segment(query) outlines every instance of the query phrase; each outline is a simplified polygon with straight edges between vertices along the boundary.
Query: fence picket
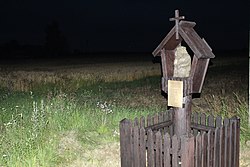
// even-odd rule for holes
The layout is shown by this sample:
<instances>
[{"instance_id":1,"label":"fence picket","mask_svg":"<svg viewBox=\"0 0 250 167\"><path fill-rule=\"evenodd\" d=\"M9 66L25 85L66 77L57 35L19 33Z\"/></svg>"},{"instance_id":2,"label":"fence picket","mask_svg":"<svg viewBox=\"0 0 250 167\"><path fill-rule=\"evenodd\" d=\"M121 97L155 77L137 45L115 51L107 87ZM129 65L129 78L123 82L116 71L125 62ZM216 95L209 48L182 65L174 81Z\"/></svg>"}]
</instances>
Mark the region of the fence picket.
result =
<instances>
[{"instance_id":1,"label":"fence picket","mask_svg":"<svg viewBox=\"0 0 250 167\"><path fill-rule=\"evenodd\" d=\"M229 163L228 167L234 167L233 164L233 149L234 149L233 145L234 141L233 143L234 136L233 131L233 123L234 122L230 121L229 126L229 144L228 142L229 146L229 154L228 159L229 157Z\"/></svg>"},{"instance_id":2,"label":"fence picket","mask_svg":"<svg viewBox=\"0 0 250 167\"><path fill-rule=\"evenodd\" d=\"M229 155L228 157L229 153L229 119L228 122L225 120L224 121L224 156L225 154L224 161L224 165L225 167L229 166Z\"/></svg>"},{"instance_id":3,"label":"fence picket","mask_svg":"<svg viewBox=\"0 0 250 167\"><path fill-rule=\"evenodd\" d=\"M158 114L157 114L153 116L153 121L152 119L153 123L154 124L158 124L159 122L159 118Z\"/></svg>"},{"instance_id":4,"label":"fence picket","mask_svg":"<svg viewBox=\"0 0 250 167\"><path fill-rule=\"evenodd\" d=\"M195 155L195 166L197 167L201 167L201 159L202 155L201 148L201 137L200 133L196 136L196 140Z\"/></svg>"},{"instance_id":5,"label":"fence picket","mask_svg":"<svg viewBox=\"0 0 250 167\"><path fill-rule=\"evenodd\" d=\"M239 147L237 141L237 126L238 126L237 122L237 118L233 118L232 121L234 122L232 126L234 127L232 127L233 129L234 138L233 141L233 148L234 146L233 153L234 156L233 157L233 164L235 167L238 166L237 161L237 157L234 155L238 155L237 154Z\"/></svg>"},{"instance_id":6,"label":"fence picket","mask_svg":"<svg viewBox=\"0 0 250 167\"><path fill-rule=\"evenodd\" d=\"M229 124L229 119L228 118L224 118L223 123L224 127L225 126Z\"/></svg>"},{"instance_id":7,"label":"fence picket","mask_svg":"<svg viewBox=\"0 0 250 167\"><path fill-rule=\"evenodd\" d=\"M170 149L171 145L170 141L170 137L168 133L167 132L164 136L164 145L163 149L164 153L164 167L170 167Z\"/></svg>"},{"instance_id":8,"label":"fence picket","mask_svg":"<svg viewBox=\"0 0 250 167\"><path fill-rule=\"evenodd\" d=\"M214 116L213 115L209 115L208 117L208 121L206 122L208 122L208 126L212 127L216 127L214 125Z\"/></svg>"},{"instance_id":9,"label":"fence picket","mask_svg":"<svg viewBox=\"0 0 250 167\"><path fill-rule=\"evenodd\" d=\"M178 146L179 148L178 143L178 139L176 135L175 134L172 138L172 167L178 167L179 163L178 162Z\"/></svg>"},{"instance_id":10,"label":"fence picket","mask_svg":"<svg viewBox=\"0 0 250 167\"><path fill-rule=\"evenodd\" d=\"M139 137L140 135L140 141L139 139L140 146L139 150L141 151L139 153L140 155L139 154L140 158L139 156L140 162L140 167L146 167L146 147L145 134L145 130L143 126L141 129L140 127Z\"/></svg>"},{"instance_id":11,"label":"fence picket","mask_svg":"<svg viewBox=\"0 0 250 167\"><path fill-rule=\"evenodd\" d=\"M235 132L236 128L236 122L234 121L232 121L232 127L231 125L232 129L232 141L231 146L232 144L231 148L232 146L232 156L231 154L232 162L232 166L236 167L234 166L236 166L236 157L234 156L236 153L236 147L235 149L236 145L236 136Z\"/></svg>"},{"instance_id":12,"label":"fence picket","mask_svg":"<svg viewBox=\"0 0 250 167\"><path fill-rule=\"evenodd\" d=\"M208 144L207 139L207 133L205 132L203 132L201 138L201 143L202 147L201 154L202 152L201 162L201 164L202 162L201 167L207 167L207 150L208 152L207 146L207 142Z\"/></svg>"},{"instance_id":13,"label":"fence picket","mask_svg":"<svg viewBox=\"0 0 250 167\"><path fill-rule=\"evenodd\" d=\"M207 135L208 141L208 146L207 144L208 150L208 152L207 155L208 153L207 158L207 167L212 167L213 161L212 162L213 158L213 135L211 130L210 129Z\"/></svg>"},{"instance_id":14,"label":"fence picket","mask_svg":"<svg viewBox=\"0 0 250 167\"><path fill-rule=\"evenodd\" d=\"M235 124L236 128L235 130L236 140L236 147L235 145L236 149L235 147L236 151L235 153L236 161L235 159L236 163L235 166L238 167L239 167L239 159L240 145L240 119L238 118L236 118L236 126Z\"/></svg>"},{"instance_id":15,"label":"fence picket","mask_svg":"<svg viewBox=\"0 0 250 167\"><path fill-rule=\"evenodd\" d=\"M181 167L194 167L194 148L195 150L194 142L194 137L189 138L183 137L181 143L182 141L181 150L182 148L181 159Z\"/></svg>"},{"instance_id":16,"label":"fence picket","mask_svg":"<svg viewBox=\"0 0 250 167\"><path fill-rule=\"evenodd\" d=\"M219 165L219 156L220 158L219 151L219 135L220 129L221 128L217 127L214 133L214 150L213 161L213 165L216 167L220 166Z\"/></svg>"},{"instance_id":17,"label":"fence picket","mask_svg":"<svg viewBox=\"0 0 250 167\"><path fill-rule=\"evenodd\" d=\"M206 117L205 113L201 113L200 116L200 124L206 126ZM201 133L203 132L205 131L201 131Z\"/></svg>"},{"instance_id":18,"label":"fence picket","mask_svg":"<svg viewBox=\"0 0 250 167\"><path fill-rule=\"evenodd\" d=\"M144 127L145 129L145 118L142 116L140 119L140 128Z\"/></svg>"},{"instance_id":19,"label":"fence picket","mask_svg":"<svg viewBox=\"0 0 250 167\"><path fill-rule=\"evenodd\" d=\"M133 155L132 153L133 159L133 166L135 167L139 166L138 167L140 166L139 155L139 130L138 126L135 126L133 129Z\"/></svg>"},{"instance_id":20,"label":"fence picket","mask_svg":"<svg viewBox=\"0 0 250 167\"><path fill-rule=\"evenodd\" d=\"M217 116L216 118L216 122L215 123L216 127L221 127L222 125L222 117L221 116Z\"/></svg>"},{"instance_id":21,"label":"fence picket","mask_svg":"<svg viewBox=\"0 0 250 167\"><path fill-rule=\"evenodd\" d=\"M196 113L195 111L193 114L193 123L198 124L198 119L199 121L198 115L197 111ZM193 128L193 132L194 136L197 136L198 132L198 130L194 129Z\"/></svg>"},{"instance_id":22,"label":"fence picket","mask_svg":"<svg viewBox=\"0 0 250 167\"><path fill-rule=\"evenodd\" d=\"M129 120L125 119L121 121L120 126L120 141L121 161L121 166L124 167L130 167L132 166L131 161L131 150L132 146L131 137L131 122Z\"/></svg>"},{"instance_id":23,"label":"fence picket","mask_svg":"<svg viewBox=\"0 0 250 167\"><path fill-rule=\"evenodd\" d=\"M219 134L220 132L219 143L219 149L220 147L219 153L220 157L219 158L219 167L225 167L224 165L225 153L224 155L225 151L224 153L225 145L225 140L224 142L225 138L225 128L223 125L221 128L220 126L220 130Z\"/></svg>"},{"instance_id":24,"label":"fence picket","mask_svg":"<svg viewBox=\"0 0 250 167\"><path fill-rule=\"evenodd\" d=\"M159 130L156 134L156 138L155 136L156 139L155 144L156 144L155 159L155 163L156 167L162 167L162 136L160 131Z\"/></svg>"},{"instance_id":25,"label":"fence picket","mask_svg":"<svg viewBox=\"0 0 250 167\"><path fill-rule=\"evenodd\" d=\"M154 155L155 157L154 152L154 146L153 133L151 129L149 129L147 133L148 137L147 144L148 144L147 155L148 165L146 166L150 167L154 167L155 162L154 161Z\"/></svg>"},{"instance_id":26,"label":"fence picket","mask_svg":"<svg viewBox=\"0 0 250 167\"><path fill-rule=\"evenodd\" d=\"M134 119L134 126L139 126L139 121L137 117Z\"/></svg>"}]
</instances>

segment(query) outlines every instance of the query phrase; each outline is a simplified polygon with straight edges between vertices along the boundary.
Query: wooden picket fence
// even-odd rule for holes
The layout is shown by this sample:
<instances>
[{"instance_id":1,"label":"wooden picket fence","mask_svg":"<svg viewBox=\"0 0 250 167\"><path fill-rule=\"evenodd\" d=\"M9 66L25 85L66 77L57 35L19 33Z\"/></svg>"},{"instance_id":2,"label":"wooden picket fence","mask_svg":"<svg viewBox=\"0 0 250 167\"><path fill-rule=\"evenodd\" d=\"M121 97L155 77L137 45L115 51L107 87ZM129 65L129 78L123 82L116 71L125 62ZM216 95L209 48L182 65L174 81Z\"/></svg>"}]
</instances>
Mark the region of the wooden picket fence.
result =
<instances>
[{"instance_id":1,"label":"wooden picket fence","mask_svg":"<svg viewBox=\"0 0 250 167\"><path fill-rule=\"evenodd\" d=\"M143 117L139 119L132 120L125 119L120 122L120 134L121 166L124 167L197 167L239 167L239 150L240 120L237 118L232 118L230 119L218 117L215 118L211 115L207 116L204 114L193 113L192 118L192 135L178 138L174 135L173 128L174 124L172 122L173 113L171 110L164 113L160 113L153 116Z\"/></svg>"}]
</instances>

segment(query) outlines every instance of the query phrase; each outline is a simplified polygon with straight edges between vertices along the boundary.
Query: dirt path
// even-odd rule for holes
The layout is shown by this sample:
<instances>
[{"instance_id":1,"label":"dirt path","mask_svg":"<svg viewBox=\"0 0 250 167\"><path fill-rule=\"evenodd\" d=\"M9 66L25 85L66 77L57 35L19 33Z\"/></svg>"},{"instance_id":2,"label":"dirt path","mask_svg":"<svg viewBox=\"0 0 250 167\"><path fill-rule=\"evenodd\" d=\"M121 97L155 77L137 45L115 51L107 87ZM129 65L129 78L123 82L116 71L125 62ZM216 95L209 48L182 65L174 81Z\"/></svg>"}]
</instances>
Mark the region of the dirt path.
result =
<instances>
[{"instance_id":1,"label":"dirt path","mask_svg":"<svg viewBox=\"0 0 250 167\"><path fill-rule=\"evenodd\" d=\"M77 132L73 131L69 131L64 133L63 133L59 142L58 149L57 151L60 158L63 159L62 163L57 166L60 167L119 167L120 165L120 149L119 142L114 142L102 144L98 146L95 149L95 146L84 146L79 142Z\"/></svg>"},{"instance_id":2,"label":"dirt path","mask_svg":"<svg viewBox=\"0 0 250 167\"><path fill-rule=\"evenodd\" d=\"M250 167L250 147L248 146L243 146L245 147L241 147L240 154L240 167Z\"/></svg>"},{"instance_id":3,"label":"dirt path","mask_svg":"<svg viewBox=\"0 0 250 167\"><path fill-rule=\"evenodd\" d=\"M83 159L77 159L68 166L71 167L120 167L120 156L119 143L110 143L103 145L93 150L85 152L83 155Z\"/></svg>"}]
</instances>

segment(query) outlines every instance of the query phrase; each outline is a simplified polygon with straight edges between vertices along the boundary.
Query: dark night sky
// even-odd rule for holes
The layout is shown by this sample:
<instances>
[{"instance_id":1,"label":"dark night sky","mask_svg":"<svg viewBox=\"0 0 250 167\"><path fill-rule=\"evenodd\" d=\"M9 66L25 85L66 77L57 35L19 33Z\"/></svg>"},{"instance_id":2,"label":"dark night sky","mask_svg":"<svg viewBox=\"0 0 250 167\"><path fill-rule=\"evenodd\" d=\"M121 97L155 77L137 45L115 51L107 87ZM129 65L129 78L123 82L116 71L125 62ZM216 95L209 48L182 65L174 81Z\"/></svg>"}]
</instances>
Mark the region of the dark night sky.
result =
<instances>
[{"instance_id":1,"label":"dark night sky","mask_svg":"<svg viewBox=\"0 0 250 167\"><path fill-rule=\"evenodd\" d=\"M192 0L186 1L174 0L170 1L166 0L111 0L101 1L93 0L89 1L77 0L1 0L0 5L0 44L16 39L22 44L33 44L42 45L45 40L45 27L54 20L58 21L60 28L69 41L71 50L76 49L92 51L152 51L161 41L174 25L174 22L169 22L169 18L174 16L174 9L180 9L180 15L184 15L188 21L196 21L195 29L201 37L204 37L211 47L216 50L223 49L242 49L248 47L249 19L249 2L241 0L236 1L224 0L212 0L196 1Z\"/></svg>"}]
</instances>

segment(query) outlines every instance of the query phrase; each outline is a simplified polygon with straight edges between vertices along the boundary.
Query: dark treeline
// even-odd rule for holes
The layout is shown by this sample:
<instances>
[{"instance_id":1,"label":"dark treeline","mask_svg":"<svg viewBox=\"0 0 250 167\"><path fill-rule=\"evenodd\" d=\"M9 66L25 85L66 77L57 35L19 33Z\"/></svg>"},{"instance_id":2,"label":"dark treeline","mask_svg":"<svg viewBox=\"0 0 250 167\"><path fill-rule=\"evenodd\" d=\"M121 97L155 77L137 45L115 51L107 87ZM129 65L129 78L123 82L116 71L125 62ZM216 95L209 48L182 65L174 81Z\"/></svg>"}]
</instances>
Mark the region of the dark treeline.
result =
<instances>
[{"instance_id":1,"label":"dark treeline","mask_svg":"<svg viewBox=\"0 0 250 167\"><path fill-rule=\"evenodd\" d=\"M68 56L70 53L69 45L67 39L64 35L62 31L60 29L59 24L55 21L51 22L53 23L48 24L44 31L45 36L44 39L45 42L41 45L25 44L27 45L20 44L20 41L19 41L15 39L8 41L0 45L0 57L3 58L22 58L43 57L55 57Z\"/></svg>"},{"instance_id":2,"label":"dark treeline","mask_svg":"<svg viewBox=\"0 0 250 167\"><path fill-rule=\"evenodd\" d=\"M56 41L59 39L53 39L53 40L46 42L42 45L30 45L32 44L24 45L20 44L17 40L12 40L7 42L0 45L0 59L31 58L53 58L58 59L56 58L83 57L98 57L103 56L107 57L112 56L110 57L124 56L122 55L127 56L131 55L132 56L145 54L148 55L152 55L151 52L112 52L114 51L106 52L83 52L79 50L75 50L71 51L65 41ZM216 56L222 57L227 56L225 57L232 56L240 56L238 57L244 56L248 57L249 55L248 49L243 49L239 50L215 50L213 51ZM190 55L193 55L192 51Z\"/></svg>"},{"instance_id":3,"label":"dark treeline","mask_svg":"<svg viewBox=\"0 0 250 167\"><path fill-rule=\"evenodd\" d=\"M104 56L113 58L115 56L116 58L119 54L120 57L129 55L133 56L137 55L141 55L142 53L120 52L111 52L113 51L103 53L89 52L87 50L84 52L78 49L72 51L69 46L70 46L67 38L61 30L58 22L54 20L44 28L44 43L40 45L28 44L21 44L21 41L14 39L1 44L0 45L0 59L14 59L37 58L53 58L58 59L56 58L81 57L93 57ZM224 56L234 55L241 56L243 55L248 56L248 49L244 49L240 50L216 50L212 51L217 55ZM145 51L143 54L146 53L150 56L152 51ZM193 54L187 46L188 52L189 50L190 55L194 55Z\"/></svg>"},{"instance_id":4,"label":"dark treeline","mask_svg":"<svg viewBox=\"0 0 250 167\"><path fill-rule=\"evenodd\" d=\"M45 50L44 46L40 45L22 45L16 40L12 40L10 41L5 43L0 46L0 54L1 58L21 58L36 57L40 57L44 55L45 55Z\"/></svg>"}]
</instances>

